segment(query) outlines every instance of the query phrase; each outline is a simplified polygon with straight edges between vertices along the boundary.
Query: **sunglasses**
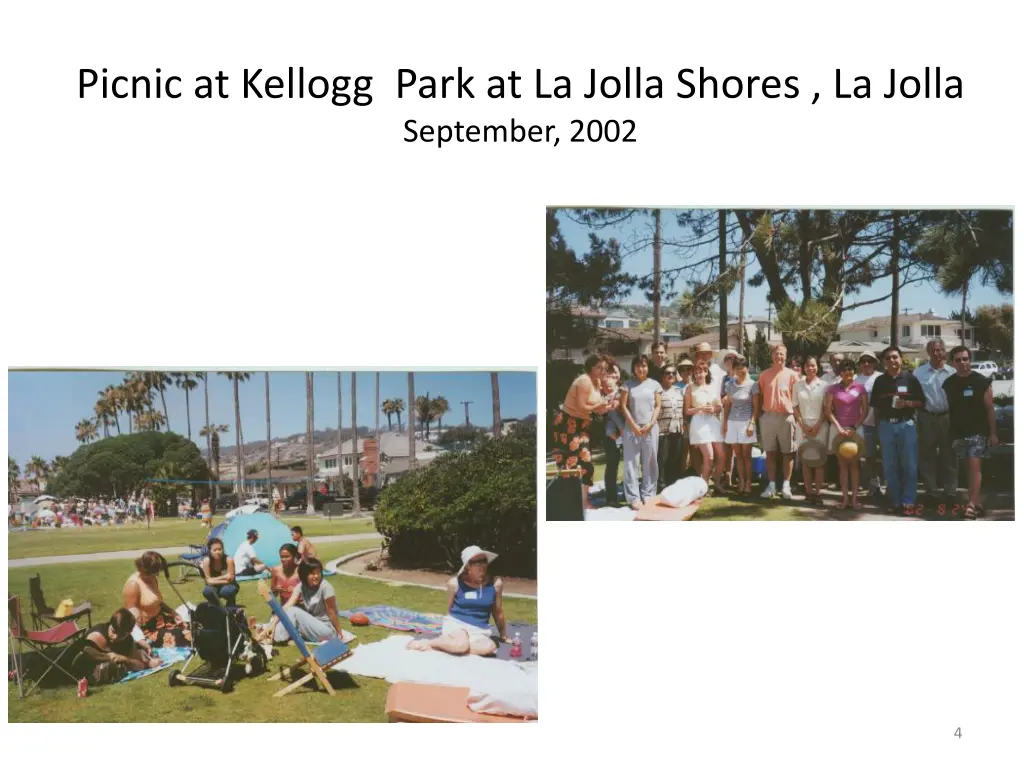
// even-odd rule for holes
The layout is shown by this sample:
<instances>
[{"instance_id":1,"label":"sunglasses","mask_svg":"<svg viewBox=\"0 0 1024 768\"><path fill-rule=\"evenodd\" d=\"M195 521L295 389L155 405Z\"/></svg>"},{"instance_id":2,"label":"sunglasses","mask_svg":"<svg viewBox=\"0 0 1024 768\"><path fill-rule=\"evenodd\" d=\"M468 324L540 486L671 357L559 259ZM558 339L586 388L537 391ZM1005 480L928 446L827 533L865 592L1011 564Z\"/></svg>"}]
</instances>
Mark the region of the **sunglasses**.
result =
<instances>
[{"instance_id":1,"label":"sunglasses","mask_svg":"<svg viewBox=\"0 0 1024 768\"><path fill-rule=\"evenodd\" d=\"M468 565L487 565L487 560L485 559L481 559L483 560L471 560Z\"/></svg>"},{"instance_id":2,"label":"sunglasses","mask_svg":"<svg viewBox=\"0 0 1024 768\"><path fill-rule=\"evenodd\" d=\"M676 370L674 369L667 369L663 371L663 376L668 375L676 375Z\"/></svg>"}]
</instances>

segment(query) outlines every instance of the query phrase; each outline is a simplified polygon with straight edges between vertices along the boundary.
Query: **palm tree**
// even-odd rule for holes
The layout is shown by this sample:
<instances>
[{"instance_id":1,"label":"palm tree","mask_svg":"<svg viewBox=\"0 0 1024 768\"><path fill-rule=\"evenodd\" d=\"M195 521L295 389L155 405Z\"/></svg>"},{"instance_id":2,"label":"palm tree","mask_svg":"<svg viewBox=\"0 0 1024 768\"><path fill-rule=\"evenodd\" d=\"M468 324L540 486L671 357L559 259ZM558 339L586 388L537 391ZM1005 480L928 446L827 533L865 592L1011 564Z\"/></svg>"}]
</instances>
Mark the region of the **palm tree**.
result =
<instances>
[{"instance_id":1,"label":"palm tree","mask_svg":"<svg viewBox=\"0 0 1024 768\"><path fill-rule=\"evenodd\" d=\"M121 388L114 385L110 385L97 393L101 401L104 405L108 415L108 419L112 418L118 434L121 435L118 414L121 409Z\"/></svg>"},{"instance_id":2,"label":"palm tree","mask_svg":"<svg viewBox=\"0 0 1024 768\"><path fill-rule=\"evenodd\" d=\"M351 372L351 387L352 389L351 402L353 441L352 455L353 459L352 475L353 483L353 508L356 513L360 512L359 489L358 437L357 416L356 371Z\"/></svg>"},{"instance_id":3,"label":"palm tree","mask_svg":"<svg viewBox=\"0 0 1024 768\"><path fill-rule=\"evenodd\" d=\"M423 431L425 441L429 442L429 426L435 415L432 409L432 402L429 397L429 392L427 396L417 396L415 402L416 416L420 423L421 431Z\"/></svg>"},{"instance_id":4,"label":"palm tree","mask_svg":"<svg viewBox=\"0 0 1024 768\"><path fill-rule=\"evenodd\" d=\"M172 378L168 373L160 371L151 371L143 374L151 389L155 389L159 391L164 412L164 418L169 432L170 429L169 422L169 413L166 402L165 393L165 388L172 383Z\"/></svg>"},{"instance_id":5,"label":"palm tree","mask_svg":"<svg viewBox=\"0 0 1024 768\"><path fill-rule=\"evenodd\" d=\"M437 432L440 436L442 427L441 424L444 414L450 412L450 405L446 398L442 395L434 398L431 402L431 409L438 421L438 427Z\"/></svg>"},{"instance_id":6,"label":"palm tree","mask_svg":"<svg viewBox=\"0 0 1024 768\"><path fill-rule=\"evenodd\" d=\"M490 374L491 379L492 401L493 429L493 434L496 439L501 436L501 418L500 395L498 376L497 371Z\"/></svg>"},{"instance_id":7,"label":"palm tree","mask_svg":"<svg viewBox=\"0 0 1024 768\"><path fill-rule=\"evenodd\" d=\"M390 432L392 425L393 401L392 399L385 399L381 404L381 410L386 416L388 420L388 431Z\"/></svg>"},{"instance_id":8,"label":"palm tree","mask_svg":"<svg viewBox=\"0 0 1024 768\"><path fill-rule=\"evenodd\" d=\"M174 382L177 387L184 390L186 398L187 432L189 441L192 441L191 432L190 401L190 392L199 386L196 380L197 374L190 372L177 372L173 374Z\"/></svg>"},{"instance_id":9,"label":"palm tree","mask_svg":"<svg viewBox=\"0 0 1024 768\"><path fill-rule=\"evenodd\" d=\"M165 426L165 415L159 411L152 410L140 413L136 417L136 427L141 431L160 431L161 426Z\"/></svg>"},{"instance_id":10,"label":"palm tree","mask_svg":"<svg viewBox=\"0 0 1024 768\"><path fill-rule=\"evenodd\" d=\"M152 407L151 387L146 373L138 372L126 375L122 387L122 392L125 410L129 414L141 414ZM129 428L131 434L132 419L129 415Z\"/></svg>"},{"instance_id":11,"label":"palm tree","mask_svg":"<svg viewBox=\"0 0 1024 768\"><path fill-rule=\"evenodd\" d=\"M231 380L233 385L236 431L236 455L237 475L240 495L244 486L244 446L240 411L238 382L250 379L250 374L246 372L218 372Z\"/></svg>"},{"instance_id":12,"label":"palm tree","mask_svg":"<svg viewBox=\"0 0 1024 768\"><path fill-rule=\"evenodd\" d=\"M208 466L213 465L217 480L220 479L219 463L220 459L220 442L219 433L226 433L229 429L228 424L212 425L208 424L200 430L200 436L206 436L210 446L208 457ZM219 485L215 486L217 495L219 496Z\"/></svg>"},{"instance_id":13,"label":"palm tree","mask_svg":"<svg viewBox=\"0 0 1024 768\"><path fill-rule=\"evenodd\" d=\"M16 499L17 493L17 485L21 470L15 459L10 456L8 458L8 478L9 502L13 503Z\"/></svg>"},{"instance_id":14,"label":"palm tree","mask_svg":"<svg viewBox=\"0 0 1024 768\"><path fill-rule=\"evenodd\" d=\"M97 437L97 428L94 421L87 419L83 419L75 426L76 441L83 443L88 443Z\"/></svg>"},{"instance_id":15,"label":"palm tree","mask_svg":"<svg viewBox=\"0 0 1024 768\"><path fill-rule=\"evenodd\" d=\"M195 372L196 378L203 381L204 385L204 394L205 416L204 424L207 441L207 459L208 467L212 454L212 446L209 428L210 424L209 417L208 377L206 372ZM200 436L203 436L205 430L200 430Z\"/></svg>"},{"instance_id":16,"label":"palm tree","mask_svg":"<svg viewBox=\"0 0 1024 768\"><path fill-rule=\"evenodd\" d=\"M26 466L26 475L32 474L32 483L35 487L37 491L42 489L41 483L44 483L49 476L49 467L46 461L41 457L34 455L30 460Z\"/></svg>"},{"instance_id":17,"label":"palm tree","mask_svg":"<svg viewBox=\"0 0 1024 768\"><path fill-rule=\"evenodd\" d=\"M271 508L276 514L277 510L275 509L271 498L272 494L272 466L271 443L271 419L270 396L270 385L269 372L265 372L265 386L266 408L267 430L267 470L266 489L267 495Z\"/></svg>"},{"instance_id":18,"label":"palm tree","mask_svg":"<svg viewBox=\"0 0 1024 768\"><path fill-rule=\"evenodd\" d=\"M59 474L66 466L69 460L69 458L65 456L55 456L50 465L50 468L53 474Z\"/></svg>"},{"instance_id":19,"label":"palm tree","mask_svg":"<svg viewBox=\"0 0 1024 768\"><path fill-rule=\"evenodd\" d=\"M102 426L105 438L109 437L109 427L111 419L111 415L110 406L106 399L101 397L94 406L94 410L96 423Z\"/></svg>"},{"instance_id":20,"label":"palm tree","mask_svg":"<svg viewBox=\"0 0 1024 768\"><path fill-rule=\"evenodd\" d=\"M406 409L406 401L400 397L393 400L393 412L396 416L398 423L398 432L401 433L402 429L402 414Z\"/></svg>"},{"instance_id":21,"label":"palm tree","mask_svg":"<svg viewBox=\"0 0 1024 768\"><path fill-rule=\"evenodd\" d=\"M313 372L306 372L306 417L307 467L307 515L315 514L314 497L314 455L313 444L314 422L314 405ZM341 456L339 451L339 478L340 476Z\"/></svg>"}]
</instances>

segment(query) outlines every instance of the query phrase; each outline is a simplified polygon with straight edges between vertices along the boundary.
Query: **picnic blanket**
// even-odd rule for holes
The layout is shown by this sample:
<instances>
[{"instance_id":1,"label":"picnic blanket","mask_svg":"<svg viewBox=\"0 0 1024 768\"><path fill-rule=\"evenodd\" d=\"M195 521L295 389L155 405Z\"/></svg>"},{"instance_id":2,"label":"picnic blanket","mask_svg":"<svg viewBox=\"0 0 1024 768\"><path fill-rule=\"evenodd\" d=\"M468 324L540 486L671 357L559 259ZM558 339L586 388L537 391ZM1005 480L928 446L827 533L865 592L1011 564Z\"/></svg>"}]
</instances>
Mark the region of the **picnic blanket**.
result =
<instances>
[{"instance_id":1,"label":"picnic blanket","mask_svg":"<svg viewBox=\"0 0 1024 768\"><path fill-rule=\"evenodd\" d=\"M161 660L161 666L147 669L139 671L130 672L118 682L119 684L142 678L163 670L177 663L187 661L194 653L192 649L188 648L162 648L154 649L153 655Z\"/></svg>"},{"instance_id":2,"label":"picnic blanket","mask_svg":"<svg viewBox=\"0 0 1024 768\"><path fill-rule=\"evenodd\" d=\"M408 650L409 636L394 635L382 641L359 646L350 657L334 665L333 669L356 675L384 679L391 683L403 681L464 687L471 689L470 698L478 698L485 694L530 701L533 707L526 707L536 713L537 685L537 665L533 663L502 663L493 658L474 656L453 656L442 652Z\"/></svg>"},{"instance_id":3,"label":"picnic blanket","mask_svg":"<svg viewBox=\"0 0 1024 768\"><path fill-rule=\"evenodd\" d=\"M533 634L538 631L537 625L513 623L509 622L505 625L509 638L513 638L517 631L520 635L522 642L522 655L519 661L528 661L531 657L531 642ZM504 661L512 661L511 651L513 647L511 643L500 642L498 650L492 658ZM432 632L424 632L422 636L427 639L433 638L440 635L440 630Z\"/></svg>"},{"instance_id":4,"label":"picnic blanket","mask_svg":"<svg viewBox=\"0 0 1024 768\"><path fill-rule=\"evenodd\" d=\"M422 613L388 605L374 605L376 606L360 607L338 612L340 616L349 617L355 613L363 613L368 617L372 625L380 626L399 631L410 631L420 633L432 632L436 634L440 632L442 619L441 615Z\"/></svg>"}]
</instances>

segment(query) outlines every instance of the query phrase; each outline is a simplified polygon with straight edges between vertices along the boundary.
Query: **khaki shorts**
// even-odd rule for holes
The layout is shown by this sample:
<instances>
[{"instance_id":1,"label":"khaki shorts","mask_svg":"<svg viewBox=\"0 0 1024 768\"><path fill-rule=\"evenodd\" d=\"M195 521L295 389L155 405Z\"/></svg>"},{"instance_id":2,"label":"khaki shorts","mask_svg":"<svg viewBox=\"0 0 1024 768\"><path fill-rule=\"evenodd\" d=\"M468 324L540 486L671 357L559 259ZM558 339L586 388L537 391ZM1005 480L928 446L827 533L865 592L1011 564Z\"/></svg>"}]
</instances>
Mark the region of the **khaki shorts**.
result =
<instances>
[{"instance_id":1,"label":"khaki shorts","mask_svg":"<svg viewBox=\"0 0 1024 768\"><path fill-rule=\"evenodd\" d=\"M795 420L793 414L775 413L763 413L760 419L760 434L762 451L776 451L786 454L795 452Z\"/></svg>"}]
</instances>

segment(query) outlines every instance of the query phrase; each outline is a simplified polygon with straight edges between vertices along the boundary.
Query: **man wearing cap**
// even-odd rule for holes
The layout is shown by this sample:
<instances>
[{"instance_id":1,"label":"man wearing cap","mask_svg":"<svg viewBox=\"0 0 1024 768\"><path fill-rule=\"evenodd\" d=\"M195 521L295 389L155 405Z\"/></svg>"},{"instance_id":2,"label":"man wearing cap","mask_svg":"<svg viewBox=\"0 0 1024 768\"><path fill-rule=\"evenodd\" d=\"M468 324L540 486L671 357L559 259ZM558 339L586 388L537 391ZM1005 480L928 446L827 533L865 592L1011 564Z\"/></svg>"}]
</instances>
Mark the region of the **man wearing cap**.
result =
<instances>
[{"instance_id":1,"label":"man wearing cap","mask_svg":"<svg viewBox=\"0 0 1024 768\"><path fill-rule=\"evenodd\" d=\"M953 454L950 427L949 403L943 385L946 380L955 373L954 368L946 363L947 354L944 343L941 339L931 339L926 346L929 361L918 367L913 374L918 380L924 393L925 407L919 412L918 435L918 470L927 495L937 502L941 482L947 506L952 505L952 498L956 492L958 469L956 458Z\"/></svg>"},{"instance_id":2,"label":"man wearing cap","mask_svg":"<svg viewBox=\"0 0 1024 768\"><path fill-rule=\"evenodd\" d=\"M897 347L889 346L881 353L885 372L875 380L869 404L874 408L890 502L894 511L900 511L909 516L919 512L916 506L917 486L917 448L916 409L924 407L925 398L919 380L909 373L902 371L902 355Z\"/></svg>"},{"instance_id":3,"label":"man wearing cap","mask_svg":"<svg viewBox=\"0 0 1024 768\"><path fill-rule=\"evenodd\" d=\"M757 384L761 401L760 436L765 453L768 484L760 498L771 498L776 494L775 475L776 469L775 465L776 455L781 454L783 475L781 495L783 499L793 499L790 485L795 447L795 422L793 412L793 393L799 377L795 371L785 367L787 348L782 344L778 344L771 350L772 366L760 374Z\"/></svg>"},{"instance_id":4,"label":"man wearing cap","mask_svg":"<svg viewBox=\"0 0 1024 768\"><path fill-rule=\"evenodd\" d=\"M869 407L867 416L862 426L863 438L865 442L864 459L864 476L870 487L872 500L876 502L884 502L884 496L881 490L879 473L876 466L877 432L874 408ZM881 375L876 369L878 359L872 352L863 352L858 360L860 373L855 379L865 390L870 404L871 395L875 381Z\"/></svg>"},{"instance_id":5,"label":"man wearing cap","mask_svg":"<svg viewBox=\"0 0 1024 768\"><path fill-rule=\"evenodd\" d=\"M260 538L257 529L251 529L247 532L246 540L239 545L234 554L234 560L237 576L254 576L268 570L268 566L259 559L254 548L254 544Z\"/></svg>"}]
</instances>

